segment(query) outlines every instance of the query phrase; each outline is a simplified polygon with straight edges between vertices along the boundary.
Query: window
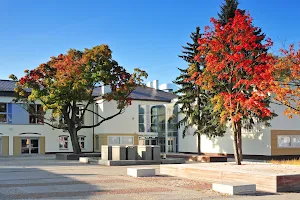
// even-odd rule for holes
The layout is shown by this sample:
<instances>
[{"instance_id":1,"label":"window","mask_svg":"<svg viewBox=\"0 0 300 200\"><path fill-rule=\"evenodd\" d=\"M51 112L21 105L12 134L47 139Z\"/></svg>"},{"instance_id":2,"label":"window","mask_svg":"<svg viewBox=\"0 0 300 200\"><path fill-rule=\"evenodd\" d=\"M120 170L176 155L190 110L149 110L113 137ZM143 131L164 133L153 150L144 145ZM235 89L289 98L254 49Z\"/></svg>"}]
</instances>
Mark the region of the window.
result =
<instances>
[{"instance_id":1,"label":"window","mask_svg":"<svg viewBox=\"0 0 300 200\"><path fill-rule=\"evenodd\" d=\"M76 118L79 123L79 120L81 117L83 113L83 112L84 111L80 110L84 108L82 107L77 106L76 109ZM84 116L81 121L82 124L84 124Z\"/></svg>"},{"instance_id":2,"label":"window","mask_svg":"<svg viewBox=\"0 0 300 200\"><path fill-rule=\"evenodd\" d=\"M44 118L42 106L39 104L30 104L29 107L29 123L32 124L43 124L43 116Z\"/></svg>"},{"instance_id":3,"label":"window","mask_svg":"<svg viewBox=\"0 0 300 200\"><path fill-rule=\"evenodd\" d=\"M133 145L134 143L134 137L132 136L109 136L108 139L108 145Z\"/></svg>"},{"instance_id":4,"label":"window","mask_svg":"<svg viewBox=\"0 0 300 200\"><path fill-rule=\"evenodd\" d=\"M0 103L0 123L6 123L8 122L7 115L7 104L5 103Z\"/></svg>"},{"instance_id":5,"label":"window","mask_svg":"<svg viewBox=\"0 0 300 200\"><path fill-rule=\"evenodd\" d=\"M68 149L68 137L70 136L59 136L59 149Z\"/></svg>"},{"instance_id":6,"label":"window","mask_svg":"<svg viewBox=\"0 0 300 200\"><path fill-rule=\"evenodd\" d=\"M151 132L158 132L160 134L164 134L165 132L165 107L161 105L157 105L159 106L152 106L151 109Z\"/></svg>"},{"instance_id":7,"label":"window","mask_svg":"<svg viewBox=\"0 0 300 200\"><path fill-rule=\"evenodd\" d=\"M81 149L84 149L85 147L85 137L87 136L78 136L78 142Z\"/></svg>"},{"instance_id":8,"label":"window","mask_svg":"<svg viewBox=\"0 0 300 200\"><path fill-rule=\"evenodd\" d=\"M144 105L139 105L139 132L145 132L145 125L146 119L145 121L146 115L146 106Z\"/></svg>"},{"instance_id":9,"label":"window","mask_svg":"<svg viewBox=\"0 0 300 200\"><path fill-rule=\"evenodd\" d=\"M277 146L280 148L300 148L300 135L278 135L277 138L277 143L278 141Z\"/></svg>"},{"instance_id":10,"label":"window","mask_svg":"<svg viewBox=\"0 0 300 200\"><path fill-rule=\"evenodd\" d=\"M133 145L134 144L133 137L120 137L120 144L125 145Z\"/></svg>"}]
</instances>

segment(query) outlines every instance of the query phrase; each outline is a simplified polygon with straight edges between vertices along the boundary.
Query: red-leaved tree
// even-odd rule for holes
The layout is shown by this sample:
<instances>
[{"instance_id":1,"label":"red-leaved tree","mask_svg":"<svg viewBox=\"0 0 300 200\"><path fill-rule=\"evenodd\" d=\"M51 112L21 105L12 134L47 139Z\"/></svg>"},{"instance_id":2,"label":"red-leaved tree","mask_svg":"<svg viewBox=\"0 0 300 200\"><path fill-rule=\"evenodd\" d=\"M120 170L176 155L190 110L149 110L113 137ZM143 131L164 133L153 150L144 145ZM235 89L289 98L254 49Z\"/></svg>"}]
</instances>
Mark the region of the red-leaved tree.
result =
<instances>
[{"instance_id":1,"label":"red-leaved tree","mask_svg":"<svg viewBox=\"0 0 300 200\"><path fill-rule=\"evenodd\" d=\"M261 118L273 116L265 102L270 98L271 86L274 80L272 73L273 69L273 57L268 55L267 51L272 44L272 40L268 39L261 43L262 36L258 36L254 33L259 29L252 25L252 19L249 14L244 14L237 9L234 18L229 20L227 24L223 25L213 18L211 20L214 28L206 27L204 36L198 40L200 55L206 55L205 57L197 56L194 58L197 60L205 59L206 67L202 74L194 74L197 78L197 84L207 90L212 90L216 94L212 99L215 109L221 111L221 123L226 123L230 122L233 133L234 141L234 152L236 164L241 165L241 144L242 140L241 135L241 124L243 119L250 117L259 117Z\"/></svg>"},{"instance_id":2,"label":"red-leaved tree","mask_svg":"<svg viewBox=\"0 0 300 200\"><path fill-rule=\"evenodd\" d=\"M129 73L112 58L112 50L106 45L101 45L82 51L71 49L65 54L61 54L56 57L52 57L49 61L40 65L34 69L30 70L25 70L25 75L18 80L16 76L11 75L12 79L18 81L15 90L17 96L17 100L29 105L36 102L40 102L43 107L43 111L50 113L50 117L44 116L43 112L35 113L42 122L56 129L63 129L68 131L71 138L73 150L74 154L80 154L81 150L78 141L77 133L82 129L93 128L123 113L127 107L131 104L130 94L137 86L142 85L143 78L148 76L144 70L136 69L133 73ZM117 104L117 112L109 116L103 116L89 108L95 103L95 96L100 97L105 101L110 101L114 100ZM87 113L92 116L97 116L100 120L94 125L85 124L83 120ZM101 94L97 87L109 87L112 91L105 94Z\"/></svg>"},{"instance_id":3,"label":"red-leaved tree","mask_svg":"<svg viewBox=\"0 0 300 200\"><path fill-rule=\"evenodd\" d=\"M274 70L275 78L275 84L273 88L274 97L275 103L286 106L284 114L290 118L294 115L300 116L300 49L296 50L294 45L290 45L288 49L282 49L279 51L283 54L276 58L275 71Z\"/></svg>"}]
</instances>

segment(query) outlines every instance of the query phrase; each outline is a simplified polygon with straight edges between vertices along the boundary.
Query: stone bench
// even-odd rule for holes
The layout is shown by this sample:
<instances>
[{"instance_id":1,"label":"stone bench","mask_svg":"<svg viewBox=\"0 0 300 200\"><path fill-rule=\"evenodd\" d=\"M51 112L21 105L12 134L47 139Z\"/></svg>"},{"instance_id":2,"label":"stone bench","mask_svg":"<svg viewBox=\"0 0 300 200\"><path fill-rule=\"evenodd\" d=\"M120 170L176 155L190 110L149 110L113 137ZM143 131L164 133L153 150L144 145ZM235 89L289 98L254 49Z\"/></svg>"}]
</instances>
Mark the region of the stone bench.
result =
<instances>
[{"instance_id":1,"label":"stone bench","mask_svg":"<svg viewBox=\"0 0 300 200\"><path fill-rule=\"evenodd\" d=\"M213 183L212 186L212 190L218 192L231 195L237 195L254 194L256 191L256 186L255 184L239 183Z\"/></svg>"},{"instance_id":2,"label":"stone bench","mask_svg":"<svg viewBox=\"0 0 300 200\"><path fill-rule=\"evenodd\" d=\"M89 158L87 157L80 157L79 160L80 163L88 164L89 162Z\"/></svg>"},{"instance_id":3,"label":"stone bench","mask_svg":"<svg viewBox=\"0 0 300 200\"><path fill-rule=\"evenodd\" d=\"M128 176L139 177L145 177L154 176L156 175L155 170L154 168L127 168L127 174Z\"/></svg>"}]
</instances>

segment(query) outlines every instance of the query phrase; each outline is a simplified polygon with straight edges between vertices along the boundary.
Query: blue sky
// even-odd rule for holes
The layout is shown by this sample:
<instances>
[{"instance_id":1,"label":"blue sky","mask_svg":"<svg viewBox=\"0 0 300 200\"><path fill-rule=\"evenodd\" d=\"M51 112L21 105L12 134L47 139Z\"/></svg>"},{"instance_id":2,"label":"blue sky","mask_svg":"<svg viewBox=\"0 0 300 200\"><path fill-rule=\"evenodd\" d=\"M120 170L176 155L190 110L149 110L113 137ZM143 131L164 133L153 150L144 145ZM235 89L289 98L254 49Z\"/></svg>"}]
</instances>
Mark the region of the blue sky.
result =
<instances>
[{"instance_id":1,"label":"blue sky","mask_svg":"<svg viewBox=\"0 0 300 200\"><path fill-rule=\"evenodd\" d=\"M91 0L87 1L71 0L53 0L49 1L33 0L0 0L0 79L6 79L12 73L18 76L23 75L24 69L31 69L48 60L50 56L64 53L70 48L83 49L102 44L108 44L112 49L114 59L130 71L134 68L138 67L145 70L149 73L149 80L158 79L160 83L171 82L179 74L177 67L187 67L185 63L177 56L182 51L181 46L188 42L190 33L195 30L196 25L202 27L210 25L209 20L211 16L216 16L219 11L219 6L223 0L128 0ZM300 39L300 30L299 26L300 10L300 0L240 0L240 8L249 10L255 25L261 27L268 37L272 38L275 44L273 49L275 53L283 42L287 43L298 43Z\"/></svg>"}]
</instances>

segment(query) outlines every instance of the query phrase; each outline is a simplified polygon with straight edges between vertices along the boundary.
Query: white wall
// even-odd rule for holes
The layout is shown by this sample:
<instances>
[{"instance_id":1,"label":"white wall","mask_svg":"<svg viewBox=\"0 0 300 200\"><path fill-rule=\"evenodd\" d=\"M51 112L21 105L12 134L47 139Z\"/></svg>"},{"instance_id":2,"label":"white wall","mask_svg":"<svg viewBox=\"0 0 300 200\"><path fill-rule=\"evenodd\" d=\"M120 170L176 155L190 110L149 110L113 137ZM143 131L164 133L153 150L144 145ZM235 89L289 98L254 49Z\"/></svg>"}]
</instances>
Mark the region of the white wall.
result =
<instances>
[{"instance_id":1,"label":"white wall","mask_svg":"<svg viewBox=\"0 0 300 200\"><path fill-rule=\"evenodd\" d=\"M25 124L21 125L15 124L0 124L0 133L2 133L2 136L9 136L9 155L13 155L13 136L28 137L33 137L37 138L41 136L45 136L45 152L71 152L73 151L71 142L71 138L69 136L68 150L63 150L59 149L59 135L69 135L68 132L64 132L58 129L54 129L48 125L34 124ZM85 139L85 148L81 151L85 152L89 152L93 151L93 138L92 129L83 129L78 132L78 135L82 135L86 136ZM0 97L0 102L12 103L13 97ZM88 124L92 123L92 115L87 114L84 120ZM31 134L19 135L22 133L37 133L41 135ZM51 112L47 112L45 117L49 117L50 113Z\"/></svg>"},{"instance_id":2,"label":"white wall","mask_svg":"<svg viewBox=\"0 0 300 200\"><path fill-rule=\"evenodd\" d=\"M12 125L4 124L6 125L1 124L0 127L0 133L2 133L4 137L5 136L9 136L9 155L13 155L13 136L18 136L26 138L26 137L31 138L31 137L38 138L41 136L45 136L45 151L48 152L71 152L73 151L71 142L71 138L69 137L68 149L67 150L63 150L59 149L59 136L62 135L69 135L68 132L64 132L61 130L54 129L54 131L50 126L46 125ZM80 131L79 130L78 135L82 135L86 136L85 139L85 148L81 151L86 152L90 152L93 150L92 147L93 142L92 132L91 132L87 130L83 130L85 131ZM19 135L21 134L19 133L37 133L41 135L31 134Z\"/></svg>"},{"instance_id":3,"label":"white wall","mask_svg":"<svg viewBox=\"0 0 300 200\"><path fill-rule=\"evenodd\" d=\"M300 120L299 116L294 115L292 119L289 119L287 116L283 115L285 108L286 107L272 104L271 109L279 115L272 120L271 121L271 127L266 127L262 125L257 124L254 129L250 131L244 130L243 131L242 139L243 153L250 155L271 155L271 129L276 130L300 130ZM233 141L232 132L230 128L228 128L224 136L225 137L218 137L210 139L203 135L201 138L201 151L204 153L222 153L233 154ZM197 137L190 135L183 139L182 136L182 128L179 131L179 152L197 152ZM191 134L193 131L191 129Z\"/></svg>"},{"instance_id":4,"label":"white wall","mask_svg":"<svg viewBox=\"0 0 300 200\"><path fill-rule=\"evenodd\" d=\"M285 109L285 107L280 105L272 104L272 108L278 116L274 118L271 122L272 128L274 130L300 130L300 117L296 115L295 116L294 114L292 119L288 118L288 116L283 114Z\"/></svg>"}]
</instances>

